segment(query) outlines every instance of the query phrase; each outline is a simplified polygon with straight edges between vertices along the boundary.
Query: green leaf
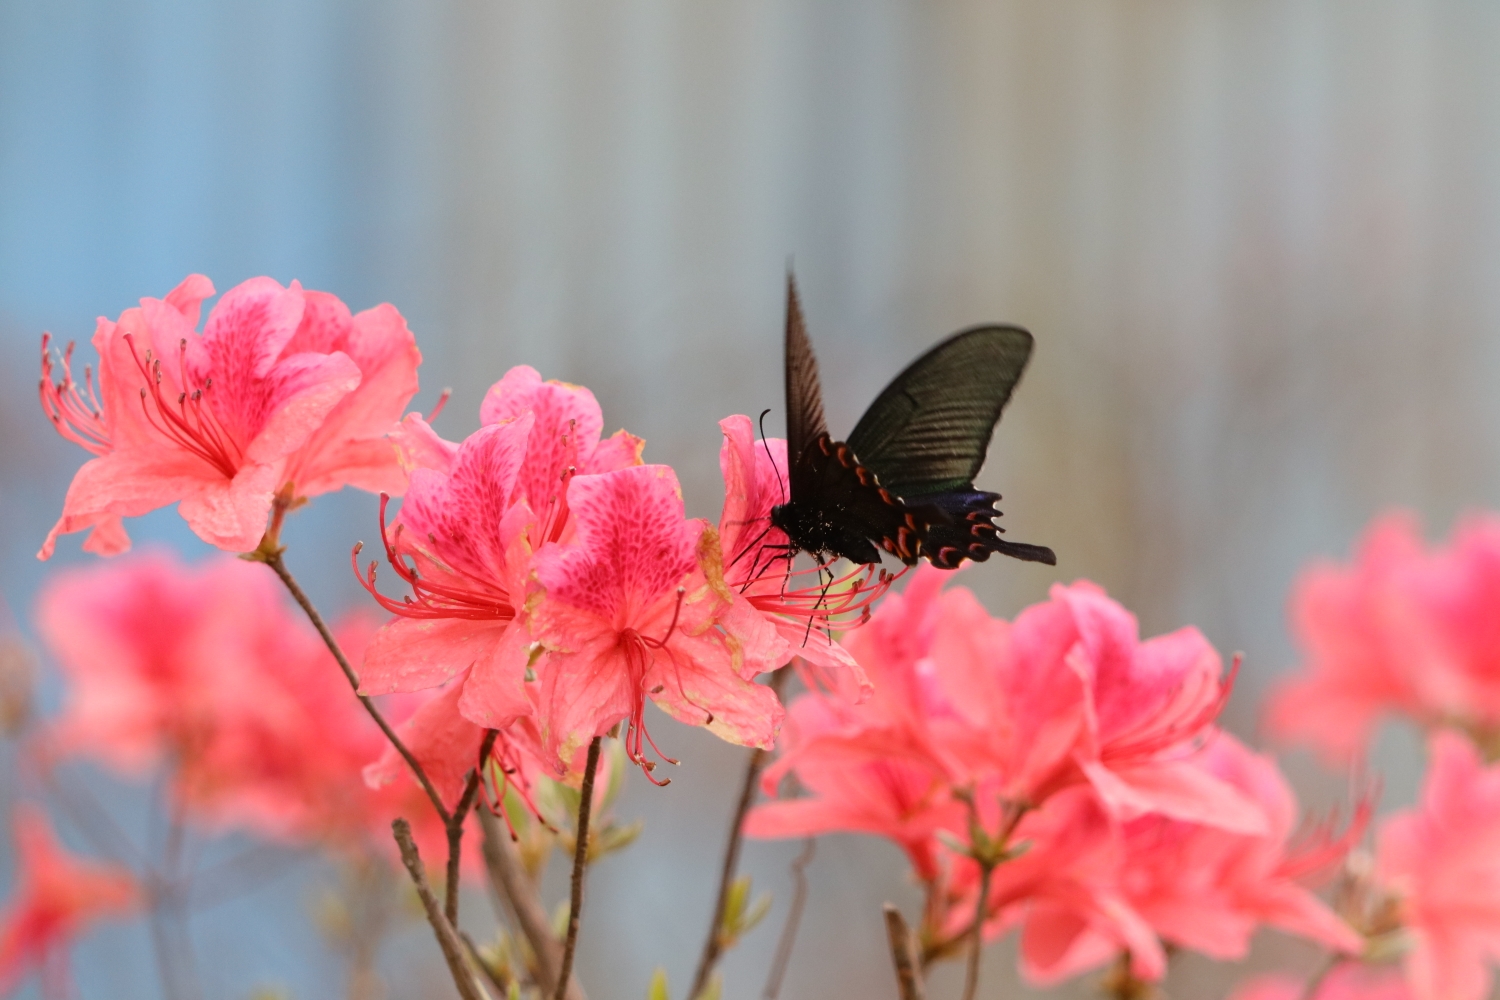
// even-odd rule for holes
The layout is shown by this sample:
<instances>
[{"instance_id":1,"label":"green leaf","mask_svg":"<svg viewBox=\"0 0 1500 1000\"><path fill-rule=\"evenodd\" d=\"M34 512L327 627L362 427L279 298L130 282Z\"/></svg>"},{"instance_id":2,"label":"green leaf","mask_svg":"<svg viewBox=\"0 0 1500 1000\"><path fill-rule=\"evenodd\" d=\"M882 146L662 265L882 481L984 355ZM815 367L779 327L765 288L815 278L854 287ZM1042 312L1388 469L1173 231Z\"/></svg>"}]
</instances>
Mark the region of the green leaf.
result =
<instances>
[{"instance_id":1,"label":"green leaf","mask_svg":"<svg viewBox=\"0 0 1500 1000\"><path fill-rule=\"evenodd\" d=\"M666 973L664 967L656 967L648 987L647 1000L670 1000Z\"/></svg>"},{"instance_id":2,"label":"green leaf","mask_svg":"<svg viewBox=\"0 0 1500 1000\"><path fill-rule=\"evenodd\" d=\"M637 839L643 828L643 821L637 820L631 823L623 825L611 824L596 832L590 837L589 856L590 862L627 846Z\"/></svg>"},{"instance_id":3,"label":"green leaf","mask_svg":"<svg viewBox=\"0 0 1500 1000\"><path fill-rule=\"evenodd\" d=\"M570 902L565 900L559 903L552 916L553 933L560 939L566 936L570 914Z\"/></svg>"},{"instance_id":4,"label":"green leaf","mask_svg":"<svg viewBox=\"0 0 1500 1000\"><path fill-rule=\"evenodd\" d=\"M741 936L754 928L769 912L772 902L772 895L768 892L760 895L748 908L741 918L740 932Z\"/></svg>"}]
</instances>

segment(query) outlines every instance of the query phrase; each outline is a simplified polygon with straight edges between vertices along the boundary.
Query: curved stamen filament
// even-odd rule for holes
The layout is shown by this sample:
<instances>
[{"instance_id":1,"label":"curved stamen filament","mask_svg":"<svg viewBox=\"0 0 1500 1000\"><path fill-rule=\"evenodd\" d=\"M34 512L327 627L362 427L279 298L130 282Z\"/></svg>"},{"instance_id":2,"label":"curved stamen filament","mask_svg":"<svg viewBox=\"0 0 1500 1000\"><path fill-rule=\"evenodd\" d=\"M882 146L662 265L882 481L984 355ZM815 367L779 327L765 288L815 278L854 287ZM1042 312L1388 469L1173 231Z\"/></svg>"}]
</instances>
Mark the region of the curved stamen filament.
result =
<instances>
[{"instance_id":1,"label":"curved stamen filament","mask_svg":"<svg viewBox=\"0 0 1500 1000\"><path fill-rule=\"evenodd\" d=\"M96 455L103 455L112 449L112 443L103 418L102 409L94 387L91 368L86 367L84 391L80 392L71 372L71 362L75 344L71 341L55 361L63 376L60 382L53 383L54 360L49 334L44 333L42 339L40 399L43 410L62 436Z\"/></svg>"},{"instance_id":2,"label":"curved stamen filament","mask_svg":"<svg viewBox=\"0 0 1500 1000\"><path fill-rule=\"evenodd\" d=\"M413 594L398 601L381 594L376 587L378 561L372 559L365 574L360 572L359 557L364 543L356 544L350 556L356 577L375 600L387 611L404 617L424 619L457 618L476 620L510 621L516 617L516 610L503 590L497 586L485 591L430 581L420 575L417 569L398 548L403 526L397 525L393 532L387 525L389 495L381 493L379 514L380 531L387 561L399 578L411 588Z\"/></svg>"},{"instance_id":3,"label":"curved stamen filament","mask_svg":"<svg viewBox=\"0 0 1500 1000\"><path fill-rule=\"evenodd\" d=\"M160 360L152 357L152 351L138 352L132 334L125 334L123 338L129 347L138 369L147 382L140 390L141 406L147 422L160 434L213 467L227 478L233 478L243 459L241 449L208 404L208 394L212 388L212 378L207 379L203 386L188 392L185 359L187 340L180 341L178 363L179 390L175 406L165 397Z\"/></svg>"}]
</instances>

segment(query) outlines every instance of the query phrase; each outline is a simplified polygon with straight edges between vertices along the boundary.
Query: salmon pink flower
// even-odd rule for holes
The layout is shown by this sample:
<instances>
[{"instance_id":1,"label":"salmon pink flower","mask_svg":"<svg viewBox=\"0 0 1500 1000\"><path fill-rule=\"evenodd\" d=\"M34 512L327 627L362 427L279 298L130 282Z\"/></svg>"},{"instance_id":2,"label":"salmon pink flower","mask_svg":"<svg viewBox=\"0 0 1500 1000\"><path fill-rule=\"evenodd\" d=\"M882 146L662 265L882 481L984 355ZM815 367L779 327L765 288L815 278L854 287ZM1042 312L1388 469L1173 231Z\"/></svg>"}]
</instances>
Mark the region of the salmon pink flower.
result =
<instances>
[{"instance_id":1,"label":"salmon pink flower","mask_svg":"<svg viewBox=\"0 0 1500 1000\"><path fill-rule=\"evenodd\" d=\"M41 390L42 406L62 434L96 455L79 470L68 492L62 516L42 547L40 558L49 558L59 534L93 528L85 548L109 556L129 547L121 520L179 501L179 511L199 537L223 549L242 552L255 548L265 530L274 494L289 482L294 495L309 496L349 484L398 488L403 478L393 450L384 439L415 390L419 355L400 315L388 305L354 316L334 297L256 277L228 291L215 306L201 335L195 332L203 300L215 293L207 277L192 275L162 300L146 299L113 322L101 317L93 340L100 357L97 385L88 371L81 390L71 374L71 345L61 360L61 382L53 383L53 362L44 337Z\"/></svg>"},{"instance_id":2,"label":"salmon pink flower","mask_svg":"<svg viewBox=\"0 0 1500 1000\"><path fill-rule=\"evenodd\" d=\"M389 819L421 794L413 779L373 794L360 781L361 770L386 748L384 737L359 705L323 642L300 615L293 612L273 575L253 563L224 556L188 567L164 553L147 553L61 574L45 589L38 608L39 629L69 682L64 711L46 735L50 755L86 754L127 775L140 778L152 766L167 767L171 793L193 819L221 827L240 827L283 841L362 847L372 840L383 850L389 843ZM372 617L355 615L334 626L341 647L357 658L378 628Z\"/></svg>"},{"instance_id":3,"label":"salmon pink flower","mask_svg":"<svg viewBox=\"0 0 1500 1000\"><path fill-rule=\"evenodd\" d=\"M856 832L886 837L905 851L919 880L931 882L939 878L941 846L935 835L939 831L963 827L965 807L953 798L943 773L906 752L880 753L880 736L898 739L894 734L859 733L865 740L841 738L849 733L848 707L839 699L806 695L792 705L777 744L782 755L767 775L766 784L771 795L787 771L793 770L806 796L764 803L754 808L745 822L744 835L757 838L797 838L833 832Z\"/></svg>"},{"instance_id":4,"label":"salmon pink flower","mask_svg":"<svg viewBox=\"0 0 1500 1000\"><path fill-rule=\"evenodd\" d=\"M498 729L534 710L523 686L532 639L516 620L524 599L532 552L527 530L533 518L528 504L516 494L534 418L528 413L509 423L483 427L457 447L447 469L414 468L402 510L392 530L386 529L382 502L382 532L388 561L415 595L398 602L381 596L375 589L375 565L371 564L365 585L384 607L399 616L382 629L365 653L360 690L367 695L432 688L461 677L459 709L473 722Z\"/></svg>"},{"instance_id":5,"label":"salmon pink flower","mask_svg":"<svg viewBox=\"0 0 1500 1000\"><path fill-rule=\"evenodd\" d=\"M80 861L58 843L46 818L38 808L23 804L16 809L13 824L18 862L18 880L10 902L0 920L0 991L10 993L33 970L40 972L45 996L62 998L70 994L66 949L91 923L105 916L124 916L139 903L139 891L129 873L121 868Z\"/></svg>"},{"instance_id":6,"label":"salmon pink flower","mask_svg":"<svg viewBox=\"0 0 1500 1000\"><path fill-rule=\"evenodd\" d=\"M1141 816L1111 829L1106 863L1101 843L1089 856L1095 863L1090 875L1108 896L1104 906L1095 892L1080 893L1070 903L1054 898L1047 918L1034 928L1036 903L1028 901L1024 919L1027 934L1045 932L1050 943L1044 948L1022 946L1032 965L1034 978L1055 981L1107 962L1128 945L1114 919L1102 919L1125 906L1162 940L1224 961L1244 958L1253 932L1262 924L1300 935L1335 951L1359 954L1364 941L1302 883L1311 876L1331 871L1364 830L1361 818L1340 838L1323 835L1298 845L1290 843L1297 820L1296 802L1273 760L1253 753L1222 732L1196 758L1194 763L1257 801L1271 821L1270 831L1258 837L1156 815ZM995 935L1018 916L1006 914L1006 898L1016 893L1009 885L1034 862L1002 866L993 887ZM1069 868L1052 858L1049 838L1058 834L1057 826L1035 827L1023 822L1016 836L1029 839L1050 868L1049 877ZM972 887L954 911L957 921L965 920L974 905ZM1153 979L1161 970L1148 967L1137 973ZM976 881L971 862L965 870L970 884Z\"/></svg>"},{"instance_id":7,"label":"salmon pink flower","mask_svg":"<svg viewBox=\"0 0 1500 1000\"><path fill-rule=\"evenodd\" d=\"M419 415L408 416L395 438L412 479L399 515L387 531L383 501L381 529L386 559L413 594L398 602L378 593L373 563L363 579L370 593L398 618L384 628L367 654L362 671L362 691L373 694L428 689L461 677L458 709L474 724L498 729L534 712L534 699L523 683L535 651L522 614L533 551L544 543L571 537L567 484L576 473L602 472L638 464L642 442L623 430L606 440L599 438L604 418L588 389L542 379L534 369L519 365L491 388L481 409L482 428L461 443L445 442Z\"/></svg>"},{"instance_id":8,"label":"salmon pink flower","mask_svg":"<svg viewBox=\"0 0 1500 1000\"><path fill-rule=\"evenodd\" d=\"M990 940L1019 925L1021 969L1026 978L1036 984L1054 984L1129 952L1133 976L1152 981L1162 978L1167 958L1157 934L1126 894L1122 880L1125 870L1120 824L1089 786L1073 786L1049 798L1044 804L1022 816L1011 837L1014 843L1027 845L1023 853L999 865L991 876L984 936ZM943 924L947 941L959 941L974 919L979 881L979 866L966 856L950 856L951 874L945 889L946 918Z\"/></svg>"},{"instance_id":9,"label":"salmon pink flower","mask_svg":"<svg viewBox=\"0 0 1500 1000\"><path fill-rule=\"evenodd\" d=\"M1085 734L1074 754L1077 765L1107 805L1125 820L1150 812L1247 834L1261 835L1268 829L1263 811L1239 791L1195 763L1193 750L1217 732L1214 722L1228 698L1232 684L1222 678L1221 658L1200 632L1191 626L1141 643L1135 617L1093 584L1083 580L1068 587L1053 585L1051 599L1071 611L1078 638L1067 659L1083 679L1086 692Z\"/></svg>"},{"instance_id":10,"label":"salmon pink flower","mask_svg":"<svg viewBox=\"0 0 1500 1000\"><path fill-rule=\"evenodd\" d=\"M1500 959L1500 766L1485 767L1476 748L1464 736L1440 730L1429 740L1429 768L1418 806L1389 817L1378 834L1377 876L1399 900L1400 917L1413 943L1405 962L1406 975L1418 1000L1479 1000L1489 994L1493 978L1491 965Z\"/></svg>"},{"instance_id":11,"label":"salmon pink flower","mask_svg":"<svg viewBox=\"0 0 1500 1000\"><path fill-rule=\"evenodd\" d=\"M724 440L719 457L726 493L718 531L726 584L764 616L792 646L812 685L833 690L852 702L863 700L871 692L871 683L852 654L826 634L829 627L848 628L860 623L896 577L875 566L858 567L831 580L815 569L796 570L786 534L771 524L770 508L785 501L786 448L784 439L756 440L749 416L735 415L719 421Z\"/></svg>"},{"instance_id":12,"label":"salmon pink flower","mask_svg":"<svg viewBox=\"0 0 1500 1000\"><path fill-rule=\"evenodd\" d=\"M577 534L573 545L550 545L536 554L536 576L545 593L531 612L532 632L548 651L546 663L539 666L541 729L546 748L559 767L592 739L624 720L628 755L649 772L644 707L647 696L680 721L703 726L730 742L770 748L783 715L775 693L749 679L782 665L791 654L775 629L702 570L700 556L708 526L685 518L676 476L668 466L645 465L574 478L567 491Z\"/></svg>"},{"instance_id":13,"label":"salmon pink flower","mask_svg":"<svg viewBox=\"0 0 1500 1000\"><path fill-rule=\"evenodd\" d=\"M1398 512L1379 519L1369 527L1350 566L1318 563L1303 572L1290 601L1295 635L1304 654L1305 672L1281 685L1268 706L1268 723L1276 735L1309 743L1333 761L1346 761L1366 747L1382 717L1400 714L1426 727L1456 723L1484 742L1500 736L1500 620L1493 611L1500 598L1500 516L1479 514L1460 523L1448 547L1425 550L1416 519Z\"/></svg>"}]
</instances>

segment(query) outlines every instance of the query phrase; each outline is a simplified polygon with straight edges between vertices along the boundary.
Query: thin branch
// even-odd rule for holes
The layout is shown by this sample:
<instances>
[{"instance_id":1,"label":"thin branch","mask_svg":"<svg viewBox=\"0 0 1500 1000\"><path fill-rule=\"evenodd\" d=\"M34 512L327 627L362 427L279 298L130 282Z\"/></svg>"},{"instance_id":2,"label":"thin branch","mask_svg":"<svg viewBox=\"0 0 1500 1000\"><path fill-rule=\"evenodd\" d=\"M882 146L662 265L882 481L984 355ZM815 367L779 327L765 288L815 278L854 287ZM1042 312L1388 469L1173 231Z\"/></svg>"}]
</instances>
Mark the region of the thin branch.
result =
<instances>
[{"instance_id":1,"label":"thin branch","mask_svg":"<svg viewBox=\"0 0 1500 1000\"><path fill-rule=\"evenodd\" d=\"M588 858L589 826L595 780L601 748L601 738L597 736L590 742L580 793L580 802L575 834L575 847L571 886L569 918L558 978L553 994L553 1000L566 1000L568 982L572 971L583 900L584 877Z\"/></svg>"},{"instance_id":2,"label":"thin branch","mask_svg":"<svg viewBox=\"0 0 1500 1000\"><path fill-rule=\"evenodd\" d=\"M919 968L912 956L912 937L907 925L898 908L888 902L883 908L889 944L896 973L901 1000L926 1000L925 989Z\"/></svg>"},{"instance_id":3,"label":"thin branch","mask_svg":"<svg viewBox=\"0 0 1500 1000\"><path fill-rule=\"evenodd\" d=\"M722 954L724 941L721 931L730 891L735 878L743 837L743 829L745 817L754 799L759 776L770 756L767 751L757 748L750 754L735 811L732 817L723 859L714 908L711 914L709 930L688 997L693 998L700 996L707 986L714 968ZM783 667L773 673L768 686L779 697L790 669Z\"/></svg>"},{"instance_id":4,"label":"thin branch","mask_svg":"<svg viewBox=\"0 0 1500 1000\"><path fill-rule=\"evenodd\" d=\"M793 899L776 949L771 968L763 994L763 1000L776 1000L785 976L799 927L808 892L806 869L814 857L817 842L815 838L809 837L805 840L803 850L791 864L791 872L794 883Z\"/></svg>"},{"instance_id":5,"label":"thin branch","mask_svg":"<svg viewBox=\"0 0 1500 1000\"><path fill-rule=\"evenodd\" d=\"M994 866L980 861L980 872L981 878L975 915L969 934L971 938L967 962L963 1000L973 1000L977 992L982 950L982 932L989 900L991 876Z\"/></svg>"},{"instance_id":6,"label":"thin branch","mask_svg":"<svg viewBox=\"0 0 1500 1000\"><path fill-rule=\"evenodd\" d=\"M255 552L247 554L246 558L263 562L275 572L314 626L338 664L363 706L412 771L444 823L449 823L450 815L441 798L420 764L382 715L371 698L359 693L360 681L330 630L315 607L285 566L283 555L284 549L277 544L274 527Z\"/></svg>"},{"instance_id":7,"label":"thin branch","mask_svg":"<svg viewBox=\"0 0 1500 1000\"><path fill-rule=\"evenodd\" d=\"M528 942L537 962L536 976L543 996L550 996L555 987L562 956L562 946L553 933L548 916L534 884L526 872L511 838L487 807L476 810L480 821L484 859L493 890L507 907L514 924ZM588 1000L575 976L570 978L567 1000Z\"/></svg>"},{"instance_id":8,"label":"thin branch","mask_svg":"<svg viewBox=\"0 0 1500 1000\"><path fill-rule=\"evenodd\" d=\"M486 731L480 746L476 768L471 772L457 805L446 821L448 855L447 860L444 910L447 920L456 928L458 924L458 894L460 879L461 849L465 823L477 797L483 778L484 766L492 751L499 731L491 729Z\"/></svg>"},{"instance_id":9,"label":"thin branch","mask_svg":"<svg viewBox=\"0 0 1500 1000\"><path fill-rule=\"evenodd\" d=\"M426 877L426 872L408 822L404 819L397 819L392 824L393 834L399 846L403 864L410 875L448 966L452 978L463 1000L491 1000L489 993L480 983L466 963L463 945L452 925L447 921Z\"/></svg>"}]
</instances>

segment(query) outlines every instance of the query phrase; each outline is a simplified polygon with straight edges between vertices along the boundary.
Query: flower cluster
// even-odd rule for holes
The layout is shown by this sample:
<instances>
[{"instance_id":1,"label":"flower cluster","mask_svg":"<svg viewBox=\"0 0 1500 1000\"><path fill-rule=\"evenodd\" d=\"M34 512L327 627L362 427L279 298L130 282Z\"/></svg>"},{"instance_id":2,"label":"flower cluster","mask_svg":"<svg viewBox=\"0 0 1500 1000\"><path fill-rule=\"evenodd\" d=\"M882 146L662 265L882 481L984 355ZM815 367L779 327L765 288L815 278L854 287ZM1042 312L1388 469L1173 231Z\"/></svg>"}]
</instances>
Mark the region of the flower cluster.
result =
<instances>
[{"instance_id":1,"label":"flower cluster","mask_svg":"<svg viewBox=\"0 0 1500 1000\"><path fill-rule=\"evenodd\" d=\"M152 551L104 565L64 572L52 580L40 597L37 619L45 642L68 682L65 709L39 736L45 764L84 755L127 777L141 778L164 768L170 776L169 793L186 816L212 827L241 829L291 844L317 843L339 849L387 850L389 821L418 802L419 790L409 776L378 792L366 787L360 773L382 755L385 743L379 730L352 696L327 648L306 621L294 615L273 577L259 566L223 555L189 567L165 552ZM344 649L358 652L378 628L369 615L352 615L334 627ZM388 706L418 722L430 706L409 704ZM467 766L477 759L477 741Z\"/></svg>"},{"instance_id":2,"label":"flower cluster","mask_svg":"<svg viewBox=\"0 0 1500 1000\"><path fill-rule=\"evenodd\" d=\"M1164 942L1223 958L1241 958L1257 925L1275 925L1342 951L1358 951L1361 939L1302 884L1339 860L1349 838L1293 841L1297 804L1272 761L1248 750L1213 724L1230 688L1218 655L1200 633L1190 628L1141 642L1134 617L1090 583L1054 587L1050 601L1024 610L1012 623L990 617L966 588L941 589L945 574L924 566L901 595L891 597L844 644L873 679L874 696L859 706L813 692L792 704L782 756L765 776L769 791L791 774L809 795L759 806L746 823L751 836L799 836L844 830L881 834L901 844L929 895L922 931L925 959L941 958L962 946L980 908L987 937L1020 926L1023 970L1034 982L1052 982L1128 953L1133 975L1150 981L1165 973Z\"/></svg>"},{"instance_id":3,"label":"flower cluster","mask_svg":"<svg viewBox=\"0 0 1500 1000\"><path fill-rule=\"evenodd\" d=\"M753 678L784 665L792 653L776 623L726 582L718 533L706 522L687 519L675 473L667 466L640 464L642 442L624 431L603 439L600 406L588 389L542 379L532 368L517 367L492 387L481 406L481 428L460 443L445 442L418 416L408 417L396 438L411 478L399 515L381 530L386 559L412 593L399 601L379 594L376 563L368 567L365 584L396 618L379 632L364 656L361 690L368 694L417 691L448 683L461 691L454 704L460 716L485 729L500 729L562 775L591 740L623 723L629 756L650 775L657 763L644 715L648 697L676 719L707 728L729 741L770 749L783 715L775 694Z\"/></svg>"},{"instance_id":4,"label":"flower cluster","mask_svg":"<svg viewBox=\"0 0 1500 1000\"><path fill-rule=\"evenodd\" d=\"M1428 770L1417 805L1388 816L1376 830L1374 856L1349 872L1346 910L1368 935L1367 959L1401 958L1404 980L1376 970L1348 970L1348 977L1364 976L1370 993L1421 1000L1479 1000L1491 991L1494 963L1500 960L1500 765L1495 765L1500 710L1500 517L1472 516L1459 525L1449 545L1430 550L1424 546L1415 517L1396 512L1370 526L1350 567L1323 562L1306 570L1291 596L1291 615L1305 660L1305 669L1281 685L1268 706L1268 727L1281 737L1309 744L1335 762L1363 756L1384 717L1404 718L1428 731ZM1319 995L1338 995L1332 979Z\"/></svg>"},{"instance_id":5,"label":"flower cluster","mask_svg":"<svg viewBox=\"0 0 1500 1000\"><path fill-rule=\"evenodd\" d=\"M881 566L803 566L770 512L788 499L786 442L757 438L748 416L720 421L725 502L717 524L688 518L673 469L643 462L643 441L623 430L610 436L591 392L516 366L484 396L475 433L449 442L408 407L421 357L400 313L387 304L355 315L332 295L257 277L226 292L196 331L212 284L194 274L166 296L97 323L98 368L74 380L72 346L55 355L43 338L41 405L59 433L90 451L40 556L63 534L88 530L85 550L113 556L130 547L122 520L174 502L197 536L228 553L190 566L157 551L55 576L40 595L36 623L69 686L61 716L40 722L30 713L30 676L0 650L0 732L22 736L24 772L55 791L66 760L85 755L130 778L161 774L175 815L211 830L234 829L385 870L392 824L406 865L461 993L472 995L475 968L504 994L566 995L586 863L630 841L640 828L604 818L629 762L664 785L646 703L734 743L778 752L742 832L766 838L853 831L888 837L903 849L926 895L918 956L904 971L968 950L976 975L980 942L1018 930L1022 972L1045 984L1114 962L1117 996L1163 977L1172 948L1236 961L1263 925L1299 935L1330 953L1330 971L1314 983L1279 976L1247 982L1237 999L1483 1000L1500 950L1500 516L1470 518L1445 548L1426 549L1411 518L1390 515L1372 526L1352 565L1309 568L1293 593L1292 618L1306 666L1271 699L1269 729L1341 763L1360 758L1385 716L1416 722L1427 734L1431 766L1418 802L1375 825L1365 796L1348 825L1306 823L1278 765L1217 727L1235 673L1195 628L1142 640L1134 616L1089 581L1053 586L1049 599L1002 621L931 565L915 570L901 593ZM13 820L21 874L0 925L0 992L37 971L49 996L67 993L65 945L95 919L162 905L172 878L73 859L34 804L21 803ZM379 493L380 557L354 570L385 616L353 615L327 629L282 560L281 521L306 499L347 485ZM483 809L487 869L525 936L478 948L458 930L458 878L477 846L464 827L478 800L508 821L514 849ZM737 825L695 995L713 995L712 964L765 910L733 874ZM552 930L534 881L555 846L575 857L566 945ZM763 677L792 663L806 690L787 711ZM422 864L446 853L441 903ZM751 754L743 811L764 756ZM1333 878L1331 904L1313 891ZM1354 847L1374 825L1373 850Z\"/></svg>"},{"instance_id":6,"label":"flower cluster","mask_svg":"<svg viewBox=\"0 0 1500 1000\"><path fill-rule=\"evenodd\" d=\"M225 293L212 310L201 335L196 330L203 301L215 293L210 280L192 274L162 300L147 298L114 321L100 317L93 340L100 359L97 376L88 368L81 388L72 376L72 345L57 362L43 337L41 405L60 433L96 455L80 469L69 488L62 515L38 554L48 559L60 534L90 529L86 550L110 556L130 547L122 520L176 502L188 525L206 542L235 553L255 549L265 530L275 494L287 487L294 497L308 497L350 486L400 491L405 479L385 438L416 391L420 355L401 315L388 304L354 315L336 297L263 278L251 279ZM54 363L62 379L54 383Z\"/></svg>"}]
</instances>

